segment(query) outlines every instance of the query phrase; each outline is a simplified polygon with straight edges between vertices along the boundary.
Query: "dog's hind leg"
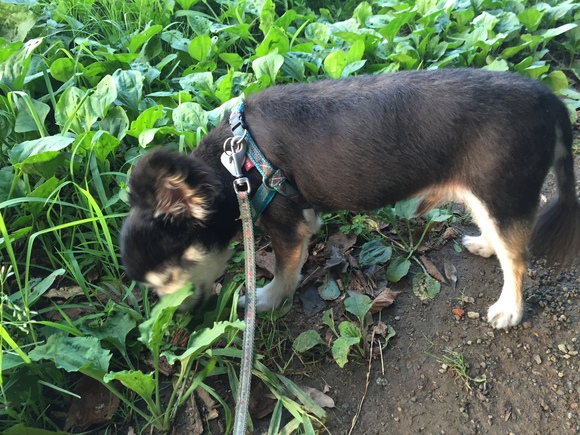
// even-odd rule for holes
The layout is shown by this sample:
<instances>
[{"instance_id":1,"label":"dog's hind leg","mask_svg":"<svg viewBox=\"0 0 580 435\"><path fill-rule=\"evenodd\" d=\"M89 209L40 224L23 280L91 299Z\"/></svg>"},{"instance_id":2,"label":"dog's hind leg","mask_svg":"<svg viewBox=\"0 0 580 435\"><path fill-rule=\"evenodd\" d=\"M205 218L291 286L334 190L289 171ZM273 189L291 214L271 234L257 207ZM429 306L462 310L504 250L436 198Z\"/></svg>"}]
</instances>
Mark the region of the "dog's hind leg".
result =
<instances>
[{"instance_id":1,"label":"dog's hind leg","mask_svg":"<svg viewBox=\"0 0 580 435\"><path fill-rule=\"evenodd\" d=\"M265 222L264 226L270 235L276 259L275 272L273 280L265 286L257 290L257 310L261 312L280 307L285 300L292 297L300 281L300 272L306 257L308 244L311 236L317 232L320 226L318 217L312 209L303 210L303 218L293 222L289 227ZM245 299L240 297L240 305L245 304Z\"/></svg>"},{"instance_id":2,"label":"dog's hind leg","mask_svg":"<svg viewBox=\"0 0 580 435\"><path fill-rule=\"evenodd\" d=\"M473 217L483 234L475 239L477 245L486 253L495 253L502 269L504 281L500 297L488 310L488 320L494 327L499 329L517 325L521 320L523 313L523 278L526 270L527 244L531 231L532 219L513 220L509 223L498 222L491 214L487 206L473 194L465 194L465 201L472 213Z\"/></svg>"}]
</instances>

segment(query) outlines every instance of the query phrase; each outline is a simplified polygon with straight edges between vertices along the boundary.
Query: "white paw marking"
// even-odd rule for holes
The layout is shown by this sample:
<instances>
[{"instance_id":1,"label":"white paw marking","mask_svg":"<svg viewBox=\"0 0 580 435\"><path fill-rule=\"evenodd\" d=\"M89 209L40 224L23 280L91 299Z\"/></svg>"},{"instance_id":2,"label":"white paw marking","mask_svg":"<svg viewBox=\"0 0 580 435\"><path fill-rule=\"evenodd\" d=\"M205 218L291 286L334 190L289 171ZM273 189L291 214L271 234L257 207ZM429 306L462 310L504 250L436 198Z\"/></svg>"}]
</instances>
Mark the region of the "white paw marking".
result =
<instances>
[{"instance_id":1,"label":"white paw marking","mask_svg":"<svg viewBox=\"0 0 580 435\"><path fill-rule=\"evenodd\" d=\"M489 323L496 329L503 329L515 326L519 324L523 315L523 306L513 301L503 300L500 298L497 302L489 307L487 318Z\"/></svg>"},{"instance_id":2,"label":"white paw marking","mask_svg":"<svg viewBox=\"0 0 580 435\"><path fill-rule=\"evenodd\" d=\"M265 312L273 308L279 308L282 304L290 295L287 295L279 289L274 288L273 281L262 288L258 288L256 292L256 308L257 312ZM238 301L238 308L245 308L246 304L246 296L241 296Z\"/></svg>"},{"instance_id":3,"label":"white paw marking","mask_svg":"<svg viewBox=\"0 0 580 435\"><path fill-rule=\"evenodd\" d=\"M486 240L484 236L480 235L481 236L464 236L462 240L463 245L473 254L481 256L487 258L494 254L494 250L490 243Z\"/></svg>"}]
</instances>

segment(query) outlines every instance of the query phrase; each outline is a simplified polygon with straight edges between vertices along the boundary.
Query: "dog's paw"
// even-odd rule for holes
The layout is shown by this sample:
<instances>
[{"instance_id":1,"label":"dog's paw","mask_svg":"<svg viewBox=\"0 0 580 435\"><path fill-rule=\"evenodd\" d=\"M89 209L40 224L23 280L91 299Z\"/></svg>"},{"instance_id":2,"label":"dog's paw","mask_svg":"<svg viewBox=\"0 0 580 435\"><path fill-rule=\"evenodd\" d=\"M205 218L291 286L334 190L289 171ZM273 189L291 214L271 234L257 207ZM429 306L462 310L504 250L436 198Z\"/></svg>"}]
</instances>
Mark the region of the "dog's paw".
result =
<instances>
[{"instance_id":1,"label":"dog's paw","mask_svg":"<svg viewBox=\"0 0 580 435\"><path fill-rule=\"evenodd\" d=\"M496 303L489 307L487 318L489 323L496 329L504 329L518 325L522 319L523 313L523 307L514 302L502 301L500 298Z\"/></svg>"},{"instance_id":2,"label":"dog's paw","mask_svg":"<svg viewBox=\"0 0 580 435\"><path fill-rule=\"evenodd\" d=\"M286 298L284 297L280 298L278 293L269 288L269 285L262 288L258 288L256 294L256 308L257 312L265 312L271 309L280 307ZM246 304L246 296L241 296L238 300L238 308L245 308Z\"/></svg>"},{"instance_id":3,"label":"dog's paw","mask_svg":"<svg viewBox=\"0 0 580 435\"><path fill-rule=\"evenodd\" d=\"M479 236L463 236L462 242L466 249L467 249L473 254L481 256L487 258L494 254L494 250L490 243L481 235Z\"/></svg>"}]
</instances>

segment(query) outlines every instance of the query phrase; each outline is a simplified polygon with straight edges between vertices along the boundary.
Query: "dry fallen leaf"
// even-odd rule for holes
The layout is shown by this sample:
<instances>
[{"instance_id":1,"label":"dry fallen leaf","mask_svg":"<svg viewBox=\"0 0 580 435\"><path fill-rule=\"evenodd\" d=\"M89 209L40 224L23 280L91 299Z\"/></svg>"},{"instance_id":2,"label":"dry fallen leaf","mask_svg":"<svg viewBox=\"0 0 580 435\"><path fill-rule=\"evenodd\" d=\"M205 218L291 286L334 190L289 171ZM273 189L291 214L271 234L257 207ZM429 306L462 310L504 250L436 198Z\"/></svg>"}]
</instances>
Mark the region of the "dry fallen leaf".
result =
<instances>
[{"instance_id":1,"label":"dry fallen leaf","mask_svg":"<svg viewBox=\"0 0 580 435\"><path fill-rule=\"evenodd\" d=\"M256 266L265 270L272 276L274 275L275 265L275 255L273 251L269 251L265 249L257 251L255 256L256 258Z\"/></svg>"},{"instance_id":2,"label":"dry fallen leaf","mask_svg":"<svg viewBox=\"0 0 580 435\"><path fill-rule=\"evenodd\" d=\"M444 271L447 278L451 283L452 291L454 292L456 288L457 278L457 270L455 266L446 258L444 258Z\"/></svg>"},{"instance_id":3,"label":"dry fallen leaf","mask_svg":"<svg viewBox=\"0 0 580 435\"><path fill-rule=\"evenodd\" d=\"M393 304L395 300L401 292L399 291L394 291L389 288L385 288L372 302L370 311L373 315L379 312Z\"/></svg>"},{"instance_id":4,"label":"dry fallen leaf","mask_svg":"<svg viewBox=\"0 0 580 435\"><path fill-rule=\"evenodd\" d=\"M197 395L204 405L206 410L206 417L208 421L210 421L219 417L219 414L217 410L217 403L209 394L206 390L198 386L195 391Z\"/></svg>"},{"instance_id":5,"label":"dry fallen leaf","mask_svg":"<svg viewBox=\"0 0 580 435\"><path fill-rule=\"evenodd\" d=\"M338 231L329 237L328 237L325 249L325 255L329 256L334 246L340 254L342 254L351 248L356 243L357 237L355 234L345 235L342 231Z\"/></svg>"},{"instance_id":6,"label":"dry fallen leaf","mask_svg":"<svg viewBox=\"0 0 580 435\"><path fill-rule=\"evenodd\" d=\"M252 388L249 403L249 412L253 418L261 419L272 413L277 402L277 401L270 396L268 388L261 382L260 382L252 386Z\"/></svg>"},{"instance_id":7,"label":"dry fallen leaf","mask_svg":"<svg viewBox=\"0 0 580 435\"><path fill-rule=\"evenodd\" d=\"M102 424L112 419L116 413L119 406L120 401L118 397L114 395L98 381L87 376L83 376L76 386L75 393L81 398L73 397L71 405L68 411L64 429L67 431L74 427L86 427L95 424Z\"/></svg>"},{"instance_id":8,"label":"dry fallen leaf","mask_svg":"<svg viewBox=\"0 0 580 435\"><path fill-rule=\"evenodd\" d=\"M315 402L320 406L324 408L334 408L335 406L334 400L329 396L318 390L317 389L305 386L302 386L301 389Z\"/></svg>"},{"instance_id":9,"label":"dry fallen leaf","mask_svg":"<svg viewBox=\"0 0 580 435\"><path fill-rule=\"evenodd\" d=\"M457 237L458 233L457 229L454 227L448 227L444 232L442 236L442 239L445 241L449 239L453 239L453 238Z\"/></svg>"},{"instance_id":10,"label":"dry fallen leaf","mask_svg":"<svg viewBox=\"0 0 580 435\"><path fill-rule=\"evenodd\" d=\"M447 284L447 282L437 268L426 256L423 255L419 257L420 260L423 264L428 274L432 276L435 279L443 283Z\"/></svg>"},{"instance_id":11,"label":"dry fallen leaf","mask_svg":"<svg viewBox=\"0 0 580 435\"><path fill-rule=\"evenodd\" d=\"M69 287L52 288L42 296L51 299L53 298L68 299L78 295L84 295L83 290L78 286L67 286Z\"/></svg>"}]
</instances>

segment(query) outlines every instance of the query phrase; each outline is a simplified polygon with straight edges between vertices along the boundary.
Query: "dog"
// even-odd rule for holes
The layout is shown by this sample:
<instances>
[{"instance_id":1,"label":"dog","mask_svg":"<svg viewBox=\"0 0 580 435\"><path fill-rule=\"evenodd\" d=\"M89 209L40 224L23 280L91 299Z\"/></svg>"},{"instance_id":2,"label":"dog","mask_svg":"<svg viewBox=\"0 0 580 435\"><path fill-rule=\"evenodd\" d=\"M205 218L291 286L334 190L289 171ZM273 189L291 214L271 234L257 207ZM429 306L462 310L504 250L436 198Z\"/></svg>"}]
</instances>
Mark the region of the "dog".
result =
<instances>
[{"instance_id":1,"label":"dog","mask_svg":"<svg viewBox=\"0 0 580 435\"><path fill-rule=\"evenodd\" d=\"M370 211L406 198L421 198L417 211L421 214L446 201L464 202L482 235L463 237L463 244L471 253L486 257L496 254L503 272L503 287L498 300L489 307L487 319L495 329L517 326L523 315L523 285L529 242L533 255L548 255L550 260L566 264L578 264L580 252L580 204L576 195L572 148L573 134L566 106L542 83L513 74L472 69L421 70L270 87L244 99L243 126L272 167L282 170L288 183L296 189L298 197L276 194L256 222L270 237L276 260L274 279L258 291L258 311L277 307L296 290L310 237L319 230L319 213L341 210ZM153 287L160 296L174 292L188 282L196 284L198 302L202 301L223 272L230 256L228 246L241 229L240 214L232 183L235 177L222 163L223 145L234 136L227 116L203 138L192 154L184 155L161 148L142 156L133 167L129 182L131 210L121 229L121 258L129 277ZM537 218L542 184L551 166L555 172L559 195ZM244 172L254 193L264 181L255 167Z\"/></svg>"}]
</instances>

